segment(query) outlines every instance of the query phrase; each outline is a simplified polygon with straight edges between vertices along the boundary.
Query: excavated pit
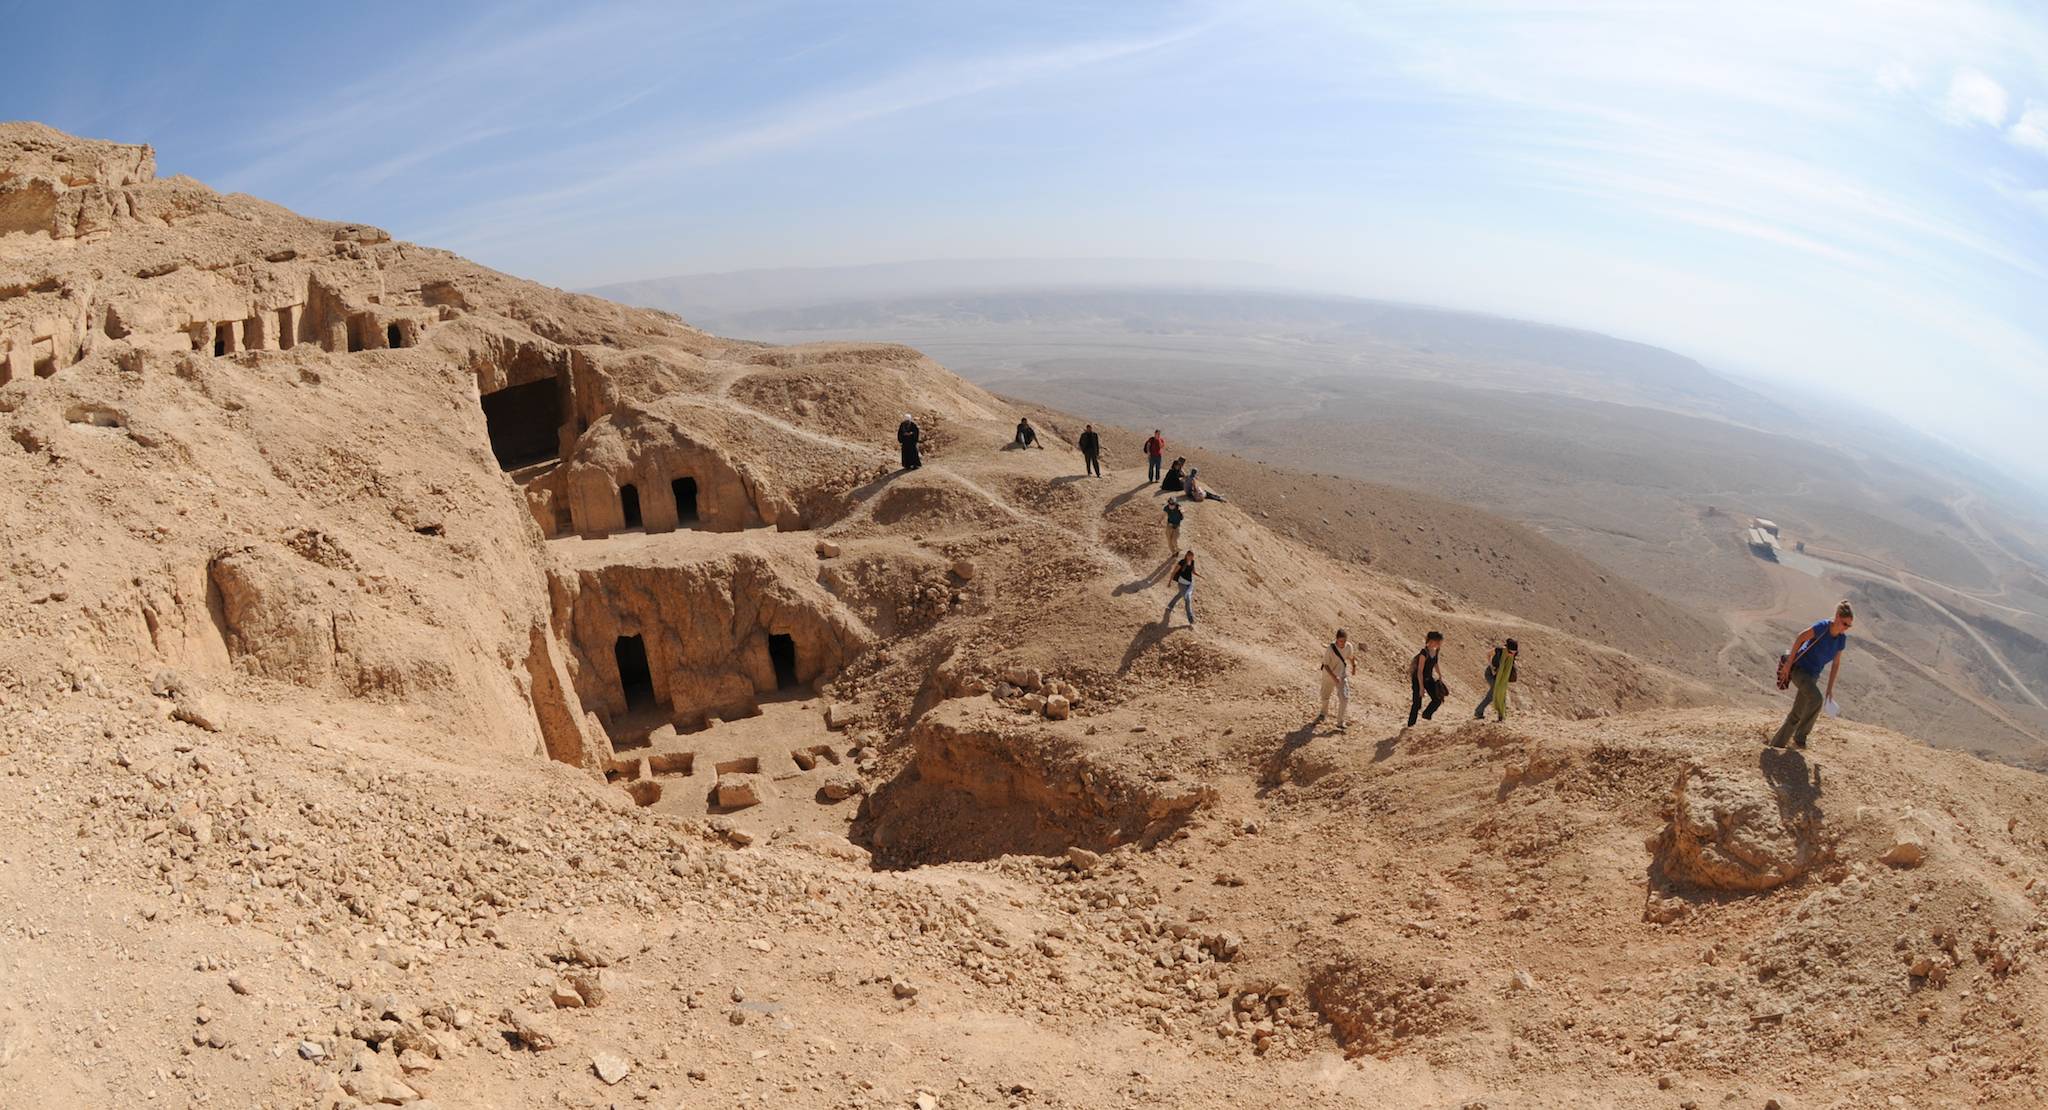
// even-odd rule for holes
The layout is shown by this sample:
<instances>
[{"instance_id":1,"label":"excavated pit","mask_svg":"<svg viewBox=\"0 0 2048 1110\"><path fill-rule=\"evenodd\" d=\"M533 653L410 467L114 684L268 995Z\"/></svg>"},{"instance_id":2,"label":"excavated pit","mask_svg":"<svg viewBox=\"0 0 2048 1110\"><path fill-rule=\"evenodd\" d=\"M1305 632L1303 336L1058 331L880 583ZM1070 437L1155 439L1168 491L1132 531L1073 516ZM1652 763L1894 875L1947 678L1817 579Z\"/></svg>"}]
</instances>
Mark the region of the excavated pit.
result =
<instances>
[{"instance_id":1,"label":"excavated pit","mask_svg":"<svg viewBox=\"0 0 2048 1110\"><path fill-rule=\"evenodd\" d=\"M594 564L553 579L557 624L571 648L573 684L584 708L596 715L615 748L643 747L658 729L698 732L716 721L736 721L759 716L763 702L800 698L834 676L867 645L867 631L815 582L803 577L804 564L750 551L680 552L670 545L646 539L621 550L598 548L589 553Z\"/></svg>"},{"instance_id":2,"label":"excavated pit","mask_svg":"<svg viewBox=\"0 0 2048 1110\"><path fill-rule=\"evenodd\" d=\"M1021 721L954 702L928 713L911 732L915 755L908 768L865 800L851 833L854 840L870 850L877 868L904 869L930 864L989 860L1005 855L1056 855L1074 846L1104 852L1127 844L1149 847L1182 825L1196 810L1214 800L1213 787L1177 777L1161 781L1119 766L1088 748L1081 738L1062 728Z\"/></svg>"}]
</instances>

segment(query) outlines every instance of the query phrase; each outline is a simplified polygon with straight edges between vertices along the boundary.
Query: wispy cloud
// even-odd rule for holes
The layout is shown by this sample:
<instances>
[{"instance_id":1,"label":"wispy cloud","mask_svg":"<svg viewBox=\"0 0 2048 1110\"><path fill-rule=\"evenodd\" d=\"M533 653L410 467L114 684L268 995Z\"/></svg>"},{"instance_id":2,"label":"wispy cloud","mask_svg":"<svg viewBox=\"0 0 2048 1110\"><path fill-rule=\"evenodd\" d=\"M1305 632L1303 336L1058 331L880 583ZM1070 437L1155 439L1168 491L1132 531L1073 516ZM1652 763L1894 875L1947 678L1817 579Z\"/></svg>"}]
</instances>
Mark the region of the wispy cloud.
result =
<instances>
[{"instance_id":1,"label":"wispy cloud","mask_svg":"<svg viewBox=\"0 0 2048 1110\"><path fill-rule=\"evenodd\" d=\"M487 242L494 228L516 227L522 217L538 213L561 214L575 204L593 201L612 205L620 194L674 178L678 174L799 146L822 137L841 137L863 125L1157 51L1196 37L1215 24L1206 18L1151 35L1087 41L913 66L856 85L798 99L722 132L675 144L661 129L614 137L608 144L615 156L600 159L606 170L562 185L511 194L466 213L458 221L429 230L435 236Z\"/></svg>"},{"instance_id":2,"label":"wispy cloud","mask_svg":"<svg viewBox=\"0 0 2048 1110\"><path fill-rule=\"evenodd\" d=\"M1977 70L1966 69L1956 73L1951 80L1942 106L1944 115L1950 122L1960 125L1979 125L1998 128L2003 126L2009 114L2009 99L2005 88L1997 81Z\"/></svg>"},{"instance_id":3,"label":"wispy cloud","mask_svg":"<svg viewBox=\"0 0 2048 1110\"><path fill-rule=\"evenodd\" d=\"M2032 103L2025 109L2007 132L2008 137L2014 144L2044 154L2048 154L2048 103Z\"/></svg>"}]
</instances>

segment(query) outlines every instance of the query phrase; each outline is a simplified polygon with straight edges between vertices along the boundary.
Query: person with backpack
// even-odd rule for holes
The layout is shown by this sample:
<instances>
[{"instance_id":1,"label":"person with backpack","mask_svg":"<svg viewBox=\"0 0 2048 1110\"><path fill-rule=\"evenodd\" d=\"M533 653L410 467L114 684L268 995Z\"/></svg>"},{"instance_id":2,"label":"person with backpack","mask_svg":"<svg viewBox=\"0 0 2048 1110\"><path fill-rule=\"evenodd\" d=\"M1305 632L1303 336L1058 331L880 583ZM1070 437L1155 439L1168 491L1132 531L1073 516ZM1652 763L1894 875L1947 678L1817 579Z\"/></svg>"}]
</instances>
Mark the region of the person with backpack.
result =
<instances>
[{"instance_id":1,"label":"person with backpack","mask_svg":"<svg viewBox=\"0 0 2048 1110\"><path fill-rule=\"evenodd\" d=\"M912 470L921 468L921 454L920 449L921 429L909 413L905 413L898 429L898 439L901 457L901 465L904 470Z\"/></svg>"},{"instance_id":2,"label":"person with backpack","mask_svg":"<svg viewBox=\"0 0 2048 1110\"><path fill-rule=\"evenodd\" d=\"M1021 419L1017 426L1013 440L1013 446L1019 449L1037 448L1043 451L1043 446L1037 442L1038 438L1036 430L1026 417Z\"/></svg>"},{"instance_id":3,"label":"person with backpack","mask_svg":"<svg viewBox=\"0 0 2048 1110\"><path fill-rule=\"evenodd\" d=\"M1148 464L1147 480L1153 482L1159 481L1162 477L1163 461L1163 454L1166 445L1161 432L1156 428L1149 438L1144 441L1143 448Z\"/></svg>"},{"instance_id":4,"label":"person with backpack","mask_svg":"<svg viewBox=\"0 0 2048 1110\"><path fill-rule=\"evenodd\" d=\"M1854 616L1850 603L1846 599L1837 605L1833 619L1820 621L1802 631L1779 662L1778 688L1798 687L1793 705L1770 743L1770 747L1783 748L1789 743L1803 750L1821 712L1833 699L1833 692L1841 665L1841 653L1847 648L1848 630L1853 624ZM1829 670L1825 694L1818 686L1822 668Z\"/></svg>"},{"instance_id":5,"label":"person with backpack","mask_svg":"<svg viewBox=\"0 0 2048 1110\"><path fill-rule=\"evenodd\" d=\"M1346 631L1340 628L1323 653L1319 674L1321 690L1321 707L1316 719L1319 723L1327 717L1331 697L1335 693L1338 705L1336 728L1341 731L1348 729L1348 678L1356 674L1356 661Z\"/></svg>"},{"instance_id":6,"label":"person with backpack","mask_svg":"<svg viewBox=\"0 0 2048 1110\"><path fill-rule=\"evenodd\" d=\"M1491 704L1499 721L1506 720L1509 685L1518 680L1517 668L1518 642L1510 637L1503 646L1496 648L1485 670L1486 692L1475 709L1474 719L1484 719L1486 709Z\"/></svg>"},{"instance_id":7,"label":"person with backpack","mask_svg":"<svg viewBox=\"0 0 2048 1110\"><path fill-rule=\"evenodd\" d=\"M1183 554L1172 573L1171 580L1176 585L1176 593L1167 604L1161 623L1170 625L1172 608L1176 602L1182 603L1190 628L1196 623L1192 608L1192 590L1196 574L1194 553L1190 550Z\"/></svg>"},{"instance_id":8,"label":"person with backpack","mask_svg":"<svg viewBox=\"0 0 2048 1110\"><path fill-rule=\"evenodd\" d=\"M1087 473L1100 478L1102 475L1099 461L1100 447L1100 439L1091 424L1087 424L1078 439L1077 445L1083 455Z\"/></svg>"},{"instance_id":9,"label":"person with backpack","mask_svg":"<svg viewBox=\"0 0 2048 1110\"><path fill-rule=\"evenodd\" d=\"M1411 661L1409 668L1411 683L1411 705L1407 726L1413 728L1419 718L1428 721L1444 702L1450 691L1438 674L1439 659L1443 636L1441 632L1432 631L1427 634L1423 647ZM1424 693L1429 695L1428 705L1424 707Z\"/></svg>"},{"instance_id":10,"label":"person with backpack","mask_svg":"<svg viewBox=\"0 0 2048 1110\"><path fill-rule=\"evenodd\" d=\"M1169 547L1169 559L1180 550L1180 531L1184 516L1184 512L1177 497L1169 497L1164 509L1166 531Z\"/></svg>"}]
</instances>

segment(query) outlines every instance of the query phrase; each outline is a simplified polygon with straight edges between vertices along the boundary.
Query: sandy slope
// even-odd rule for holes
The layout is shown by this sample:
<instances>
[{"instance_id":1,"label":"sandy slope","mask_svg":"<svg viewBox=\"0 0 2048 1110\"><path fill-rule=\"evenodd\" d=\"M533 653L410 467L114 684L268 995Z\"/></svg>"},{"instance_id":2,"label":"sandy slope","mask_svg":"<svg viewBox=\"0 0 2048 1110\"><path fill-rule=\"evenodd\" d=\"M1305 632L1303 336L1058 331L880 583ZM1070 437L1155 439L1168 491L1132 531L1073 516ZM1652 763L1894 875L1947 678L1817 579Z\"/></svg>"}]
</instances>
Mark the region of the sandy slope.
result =
<instances>
[{"instance_id":1,"label":"sandy slope","mask_svg":"<svg viewBox=\"0 0 2048 1110\"><path fill-rule=\"evenodd\" d=\"M64 365L2 385L0 743L0 1105L1534 1106L2041 1105L2048 912L2048 787L2042 778L1831 721L1807 753L1764 753L1770 712L1728 707L1659 653L1651 610L1557 557L1565 602L1494 572L1443 585L1418 554L1333 557L1305 521L1244 500L1191 508L1199 625L1165 625L1160 499L1130 465L1084 480L1071 453L1004 451L1015 410L904 348L852 344L770 349L505 278L438 253L140 174L134 152L11 127L0 165L50 186L50 228L0 236L0 334L65 341ZM524 380L557 382L567 398L559 458L502 471L480 401ZM1312 723L1315 656L1340 621L1364 648L1349 733ZM1448 633L1446 715L1405 734L1403 661L1429 627ZM1484 649L1511 633L1527 660L1508 724L1470 722ZM214 322L269 318L311 288L306 342L213 354ZM889 435L904 408L919 413L934 447L923 470L896 473ZM684 466L703 477L700 526L668 532L666 481ZM655 688L637 701L611 648L628 633L647 637ZM1215 462L1227 492L1308 490L1314 480ZM1421 535L1431 557L1483 542L1484 520L1461 515L1451 536ZM794 690L770 655L770 633L799 641ZM642 526L623 526L622 486L648 490Z\"/></svg>"}]
</instances>

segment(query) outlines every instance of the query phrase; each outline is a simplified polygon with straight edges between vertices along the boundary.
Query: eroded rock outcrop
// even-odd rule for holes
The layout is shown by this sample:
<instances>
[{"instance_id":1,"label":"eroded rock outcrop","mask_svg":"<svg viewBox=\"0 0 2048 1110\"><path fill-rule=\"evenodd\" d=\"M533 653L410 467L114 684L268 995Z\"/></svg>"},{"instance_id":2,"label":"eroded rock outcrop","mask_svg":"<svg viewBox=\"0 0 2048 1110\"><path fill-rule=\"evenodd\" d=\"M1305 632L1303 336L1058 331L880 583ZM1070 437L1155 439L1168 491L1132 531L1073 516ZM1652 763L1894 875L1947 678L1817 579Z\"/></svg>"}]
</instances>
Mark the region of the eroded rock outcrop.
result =
<instances>
[{"instance_id":1,"label":"eroded rock outcrop","mask_svg":"<svg viewBox=\"0 0 2048 1110\"><path fill-rule=\"evenodd\" d=\"M1668 881L1707 890L1738 893L1764 892L1797 879L1832 857L1832 841L1825 835L1815 792L1802 783L1792 784L1757 774L1692 765L1683 772L1667 803L1667 825L1646 842L1656 870Z\"/></svg>"}]
</instances>

